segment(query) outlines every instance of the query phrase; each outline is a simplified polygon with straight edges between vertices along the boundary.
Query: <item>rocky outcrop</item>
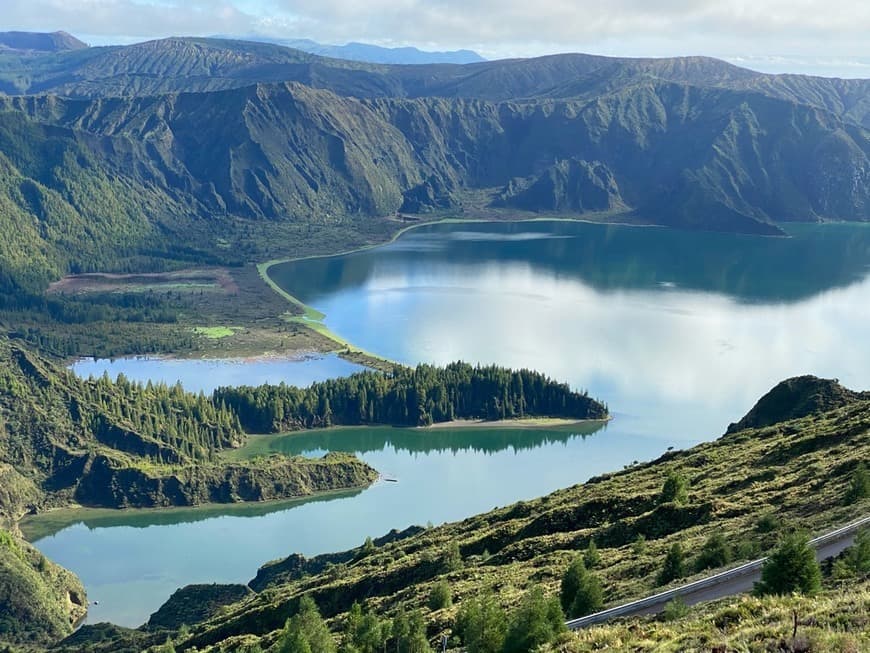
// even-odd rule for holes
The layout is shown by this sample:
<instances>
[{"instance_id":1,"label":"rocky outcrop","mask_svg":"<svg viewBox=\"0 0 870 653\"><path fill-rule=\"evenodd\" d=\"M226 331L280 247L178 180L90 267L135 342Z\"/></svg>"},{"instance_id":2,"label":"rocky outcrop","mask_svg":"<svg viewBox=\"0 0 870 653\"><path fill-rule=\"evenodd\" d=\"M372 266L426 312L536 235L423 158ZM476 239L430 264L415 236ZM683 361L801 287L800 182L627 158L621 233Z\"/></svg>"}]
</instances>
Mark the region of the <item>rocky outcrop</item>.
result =
<instances>
[{"instance_id":1,"label":"rocky outcrop","mask_svg":"<svg viewBox=\"0 0 870 653\"><path fill-rule=\"evenodd\" d=\"M530 179L512 180L505 187L494 202L495 206L506 206L532 211L541 211L579 213L590 211L610 211L624 207L615 178L607 166L599 162L590 162L573 158L566 160L561 160L536 177Z\"/></svg>"},{"instance_id":2,"label":"rocky outcrop","mask_svg":"<svg viewBox=\"0 0 870 653\"><path fill-rule=\"evenodd\" d=\"M824 379L808 375L788 379L779 383L759 400L753 407L739 422L728 425L727 434L751 428L760 428L782 422L836 409L857 401L870 399L870 392L855 392L844 387L835 379Z\"/></svg>"},{"instance_id":3,"label":"rocky outcrop","mask_svg":"<svg viewBox=\"0 0 870 653\"><path fill-rule=\"evenodd\" d=\"M199 584L186 586L175 591L169 599L150 618L146 626L152 629L169 629L176 630L185 625L195 624L206 620L216 614L223 606L231 604L241 600L253 593L251 589L244 585L232 584Z\"/></svg>"}]
</instances>

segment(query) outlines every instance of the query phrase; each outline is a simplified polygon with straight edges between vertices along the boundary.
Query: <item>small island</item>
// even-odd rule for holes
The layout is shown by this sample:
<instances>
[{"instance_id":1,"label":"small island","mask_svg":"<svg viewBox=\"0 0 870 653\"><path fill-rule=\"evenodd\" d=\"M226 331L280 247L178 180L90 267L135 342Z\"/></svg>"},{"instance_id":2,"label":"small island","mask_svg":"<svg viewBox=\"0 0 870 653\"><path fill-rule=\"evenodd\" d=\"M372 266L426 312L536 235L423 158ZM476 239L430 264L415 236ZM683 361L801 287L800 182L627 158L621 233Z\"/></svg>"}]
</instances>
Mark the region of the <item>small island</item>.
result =
<instances>
[{"instance_id":1,"label":"small island","mask_svg":"<svg viewBox=\"0 0 870 653\"><path fill-rule=\"evenodd\" d=\"M369 371L314 384L305 389L284 385L247 386L217 389L213 396L213 404L233 411L246 431L264 434L334 426L385 425L408 427L428 426L458 422L473 424L536 419L538 424L547 425L551 419L560 423L608 419L608 410L606 405L541 373L526 369L514 370L496 366L475 366L462 362L455 362L443 367L422 364L413 368L397 366L390 372Z\"/></svg>"}]
</instances>

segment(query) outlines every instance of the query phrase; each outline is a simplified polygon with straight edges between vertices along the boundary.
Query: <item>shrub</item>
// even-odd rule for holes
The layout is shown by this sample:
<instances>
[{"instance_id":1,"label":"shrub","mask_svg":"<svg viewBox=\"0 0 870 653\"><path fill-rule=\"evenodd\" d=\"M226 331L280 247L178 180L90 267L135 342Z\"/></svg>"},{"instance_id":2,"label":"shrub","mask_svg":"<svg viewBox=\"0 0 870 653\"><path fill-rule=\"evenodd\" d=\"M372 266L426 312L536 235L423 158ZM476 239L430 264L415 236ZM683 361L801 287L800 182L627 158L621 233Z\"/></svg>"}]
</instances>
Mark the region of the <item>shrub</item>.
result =
<instances>
[{"instance_id":1,"label":"shrub","mask_svg":"<svg viewBox=\"0 0 870 653\"><path fill-rule=\"evenodd\" d=\"M600 556L594 539L591 539L584 554L583 560L587 569L591 569L597 566L600 562Z\"/></svg>"},{"instance_id":2,"label":"shrub","mask_svg":"<svg viewBox=\"0 0 870 653\"><path fill-rule=\"evenodd\" d=\"M646 552L647 547L646 544L646 537L642 534L638 534L637 537L632 545L632 552L636 555L641 555Z\"/></svg>"},{"instance_id":3,"label":"shrub","mask_svg":"<svg viewBox=\"0 0 870 653\"><path fill-rule=\"evenodd\" d=\"M862 577L870 573L870 529L862 529L856 536L854 544L843 552L842 556L834 563L832 573L835 578L842 579Z\"/></svg>"},{"instance_id":4,"label":"shrub","mask_svg":"<svg viewBox=\"0 0 870 653\"><path fill-rule=\"evenodd\" d=\"M713 569L727 565L732 559L731 549L724 537L721 533L715 533L708 538L703 545L695 564L697 572L703 571L707 569Z\"/></svg>"},{"instance_id":5,"label":"shrub","mask_svg":"<svg viewBox=\"0 0 870 653\"><path fill-rule=\"evenodd\" d=\"M449 584L445 581L440 581L434 585L429 595L428 604L429 608L434 611L449 607L452 605L452 593Z\"/></svg>"},{"instance_id":6,"label":"shrub","mask_svg":"<svg viewBox=\"0 0 870 653\"><path fill-rule=\"evenodd\" d=\"M851 477L848 491L846 497L847 504L855 503L870 496L870 475L864 463L860 463L853 472Z\"/></svg>"},{"instance_id":7,"label":"shrub","mask_svg":"<svg viewBox=\"0 0 870 653\"><path fill-rule=\"evenodd\" d=\"M672 471L668 475L663 485L660 497L660 502L665 503L672 502L680 504L685 504L688 500L688 481L683 475Z\"/></svg>"},{"instance_id":8,"label":"shrub","mask_svg":"<svg viewBox=\"0 0 870 653\"><path fill-rule=\"evenodd\" d=\"M675 621L684 617L688 614L689 608L681 597L677 596L666 604L662 613L662 616L665 621Z\"/></svg>"}]
</instances>

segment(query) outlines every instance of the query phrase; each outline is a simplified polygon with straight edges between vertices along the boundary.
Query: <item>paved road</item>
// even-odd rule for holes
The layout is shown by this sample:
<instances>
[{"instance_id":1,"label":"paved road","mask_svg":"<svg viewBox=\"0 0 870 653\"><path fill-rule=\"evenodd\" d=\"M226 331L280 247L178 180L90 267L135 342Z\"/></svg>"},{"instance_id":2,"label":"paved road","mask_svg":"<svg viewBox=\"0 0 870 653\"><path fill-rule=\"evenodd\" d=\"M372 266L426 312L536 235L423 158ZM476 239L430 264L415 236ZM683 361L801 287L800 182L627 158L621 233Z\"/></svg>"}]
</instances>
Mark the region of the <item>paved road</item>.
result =
<instances>
[{"instance_id":1,"label":"paved road","mask_svg":"<svg viewBox=\"0 0 870 653\"><path fill-rule=\"evenodd\" d=\"M750 591L761 576L761 569L767 558L763 558L718 574L639 600L566 622L568 628L574 630L620 617L649 615L661 612L669 601L679 596L686 604L690 605ZM811 540L810 544L816 549L816 558L820 561L837 555L852 544L857 533L862 527L870 525L870 515L848 525Z\"/></svg>"}]
</instances>

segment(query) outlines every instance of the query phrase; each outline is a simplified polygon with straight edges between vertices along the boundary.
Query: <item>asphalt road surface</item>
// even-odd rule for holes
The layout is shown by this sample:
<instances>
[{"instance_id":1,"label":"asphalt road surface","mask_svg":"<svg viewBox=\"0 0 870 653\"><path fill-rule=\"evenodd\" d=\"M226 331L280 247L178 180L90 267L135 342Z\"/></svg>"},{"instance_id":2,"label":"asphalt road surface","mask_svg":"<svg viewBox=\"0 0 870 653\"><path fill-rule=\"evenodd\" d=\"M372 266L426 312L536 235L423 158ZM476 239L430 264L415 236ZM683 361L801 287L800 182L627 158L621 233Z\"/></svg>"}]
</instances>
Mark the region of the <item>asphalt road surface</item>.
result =
<instances>
[{"instance_id":1,"label":"asphalt road surface","mask_svg":"<svg viewBox=\"0 0 870 653\"><path fill-rule=\"evenodd\" d=\"M639 600L566 622L568 628L574 630L595 624L602 623L614 618L657 614L663 610L666 604L678 596L688 605L709 601L750 591L761 576L761 570L767 558L763 558L682 586ZM862 527L870 525L870 515L857 521L811 540L810 544L816 549L816 556L819 561L835 556L853 544L856 535Z\"/></svg>"}]
</instances>

